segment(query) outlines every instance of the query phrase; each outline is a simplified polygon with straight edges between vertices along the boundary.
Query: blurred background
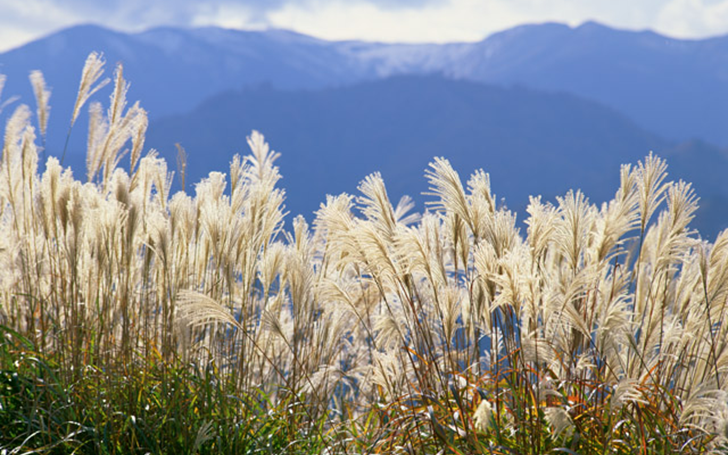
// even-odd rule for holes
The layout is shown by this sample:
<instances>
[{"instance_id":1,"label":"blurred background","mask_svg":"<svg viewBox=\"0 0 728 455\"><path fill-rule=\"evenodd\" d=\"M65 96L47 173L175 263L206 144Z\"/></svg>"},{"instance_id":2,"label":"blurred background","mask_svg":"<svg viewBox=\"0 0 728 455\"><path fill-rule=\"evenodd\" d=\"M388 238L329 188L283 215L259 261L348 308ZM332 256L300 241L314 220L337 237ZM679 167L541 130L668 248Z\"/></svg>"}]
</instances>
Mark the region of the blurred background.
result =
<instances>
[{"instance_id":1,"label":"blurred background","mask_svg":"<svg viewBox=\"0 0 728 455\"><path fill-rule=\"evenodd\" d=\"M490 173L494 194L524 221L529 194L553 201L570 189L580 189L597 204L612 197L617 189L620 165L642 160L651 150L668 161L670 178L692 182L702 205L693 226L708 240L728 226L728 0L665 0L584 2L579 0L272 0L235 1L163 0L24 0L0 0L0 73L8 77L0 99L2 123L21 102L36 108L28 77L30 70L41 69L52 92L46 154L61 156L83 64L90 51L103 52L108 77L120 62L130 83L129 101L139 100L151 117L145 149L155 148L176 169L177 142L188 151L186 191L211 171L226 171L233 154L247 154L246 136L254 129L260 130L280 156L288 212L311 218L326 194L355 193L358 183L370 172L381 171L394 203L405 194L415 198L417 211L425 211L427 185L423 173L434 156L448 157L465 181L476 168ZM74 127L65 162L81 180L85 175L86 118L81 117ZM111 85L93 96L107 104Z\"/></svg>"}]
</instances>

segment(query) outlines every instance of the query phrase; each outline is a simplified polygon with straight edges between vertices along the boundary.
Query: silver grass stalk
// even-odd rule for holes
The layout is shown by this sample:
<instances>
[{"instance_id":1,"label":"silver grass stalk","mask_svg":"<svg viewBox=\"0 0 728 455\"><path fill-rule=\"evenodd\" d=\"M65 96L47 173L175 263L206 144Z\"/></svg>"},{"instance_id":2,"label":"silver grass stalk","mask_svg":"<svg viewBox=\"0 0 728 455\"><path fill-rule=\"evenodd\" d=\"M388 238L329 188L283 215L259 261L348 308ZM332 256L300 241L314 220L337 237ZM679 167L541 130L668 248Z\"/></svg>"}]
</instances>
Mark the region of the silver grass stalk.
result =
<instances>
[{"instance_id":1,"label":"silver grass stalk","mask_svg":"<svg viewBox=\"0 0 728 455\"><path fill-rule=\"evenodd\" d=\"M148 117L147 112L143 109L139 108L131 128L131 135L132 147L130 155L130 172L135 172L139 160L143 151L148 125ZM182 188L184 188L184 176L182 178ZM184 165L180 171L184 173Z\"/></svg>"},{"instance_id":2,"label":"silver grass stalk","mask_svg":"<svg viewBox=\"0 0 728 455\"><path fill-rule=\"evenodd\" d=\"M614 386L611 398L610 399L610 406L615 409L619 409L628 404L647 404L647 402L644 398L641 388L642 386L639 380L634 378L623 378Z\"/></svg>"},{"instance_id":3,"label":"silver grass stalk","mask_svg":"<svg viewBox=\"0 0 728 455\"><path fill-rule=\"evenodd\" d=\"M138 123L146 121L146 114L144 110L139 107L139 103L137 101L123 116L110 119L110 125L101 158L104 167L103 180L106 183L113 172L118 166L121 160L129 151L128 149L122 150L129 140L134 138Z\"/></svg>"},{"instance_id":4,"label":"silver grass stalk","mask_svg":"<svg viewBox=\"0 0 728 455\"><path fill-rule=\"evenodd\" d=\"M710 303L712 315L714 311L715 320L724 321L724 317L728 306L728 229L723 231L719 234L708 255L705 266L701 269L704 283L706 284L707 298Z\"/></svg>"},{"instance_id":5,"label":"silver grass stalk","mask_svg":"<svg viewBox=\"0 0 728 455\"><path fill-rule=\"evenodd\" d=\"M550 426L553 431L556 438L563 437L568 438L574 433L574 424L568 412L563 407L547 407L544 411L545 413L545 417Z\"/></svg>"},{"instance_id":6,"label":"silver grass stalk","mask_svg":"<svg viewBox=\"0 0 728 455\"><path fill-rule=\"evenodd\" d=\"M110 103L107 116L111 125L121 120L125 108L127 103L126 97L130 84L123 78L123 65L120 63L116 66L114 78L114 89L110 97Z\"/></svg>"},{"instance_id":7,"label":"silver grass stalk","mask_svg":"<svg viewBox=\"0 0 728 455\"><path fill-rule=\"evenodd\" d=\"M1 160L2 165L4 169L10 184L9 193L9 197L14 199L13 190L18 185L11 182L18 182L20 178L20 168L21 162L22 144L26 129L30 128L30 118L31 114L29 108L25 105L20 105L15 110L11 117L6 124Z\"/></svg>"},{"instance_id":8,"label":"silver grass stalk","mask_svg":"<svg viewBox=\"0 0 728 455\"><path fill-rule=\"evenodd\" d=\"M30 73L29 77L33 90L37 105L37 113L40 132L42 137L45 138L47 130L48 119L50 111L50 107L48 103L51 93L47 88L42 72L38 70L35 70Z\"/></svg>"},{"instance_id":9,"label":"silver grass stalk","mask_svg":"<svg viewBox=\"0 0 728 455\"><path fill-rule=\"evenodd\" d=\"M557 225L556 220L558 216L557 209L550 203L543 204L540 197L530 197L530 202L527 208L527 212L530 216L526 219L527 229L527 236L528 242L532 250L532 254L537 264L541 260L553 240L553 232Z\"/></svg>"},{"instance_id":10,"label":"silver grass stalk","mask_svg":"<svg viewBox=\"0 0 728 455\"><path fill-rule=\"evenodd\" d=\"M639 197L638 201L640 212L640 228L643 233L648 222L660 204L664 199L667 186L665 182L667 165L663 160L650 153L643 163L639 163L635 171L637 174L637 185Z\"/></svg>"},{"instance_id":11,"label":"silver grass stalk","mask_svg":"<svg viewBox=\"0 0 728 455\"><path fill-rule=\"evenodd\" d=\"M102 55L92 51L87 58L82 73L81 80L76 101L74 105L71 121L71 126L74 125L82 107L89 98L91 96L110 82L110 79L106 78L97 83L97 82L102 75L105 62Z\"/></svg>"},{"instance_id":12,"label":"silver grass stalk","mask_svg":"<svg viewBox=\"0 0 728 455\"><path fill-rule=\"evenodd\" d=\"M89 106L89 122L87 146L87 155L86 160L88 181L92 181L99 170L101 165L101 156L104 139L108 133L109 124L103 114L101 103L95 102Z\"/></svg>"},{"instance_id":13,"label":"silver grass stalk","mask_svg":"<svg viewBox=\"0 0 728 455\"><path fill-rule=\"evenodd\" d=\"M630 166L622 166L621 173L620 187L613 200L603 205L596 220L593 242L590 251L591 256L590 260L598 262L608 262L615 258L627 254L622 245L626 242L625 235L637 227L639 222L638 201L637 187L635 181L635 174L631 170Z\"/></svg>"},{"instance_id":14,"label":"silver grass stalk","mask_svg":"<svg viewBox=\"0 0 728 455\"><path fill-rule=\"evenodd\" d=\"M393 233L396 225L395 214L389 199L381 174L377 172L368 176L359 184L358 189L362 194L357 200L362 212L367 219L373 222L376 227L389 239Z\"/></svg>"},{"instance_id":15,"label":"silver grass stalk","mask_svg":"<svg viewBox=\"0 0 728 455\"><path fill-rule=\"evenodd\" d=\"M490 403L487 399L482 399L475 411L473 415L474 423L476 428L481 431L487 431L494 423L493 412L492 407Z\"/></svg>"},{"instance_id":16,"label":"silver grass stalk","mask_svg":"<svg viewBox=\"0 0 728 455\"><path fill-rule=\"evenodd\" d=\"M278 168L272 165L281 155L271 150L263 135L257 131L254 130L247 139L250 148L254 156L249 158L252 164L252 176L259 181L276 181L280 178L278 174Z\"/></svg>"},{"instance_id":17,"label":"silver grass stalk","mask_svg":"<svg viewBox=\"0 0 728 455\"><path fill-rule=\"evenodd\" d=\"M483 237L485 229L485 220L494 214L496 210L495 196L491 192L490 176L482 170L478 170L472 175L467 184L469 192L468 200L469 199L471 215L473 224L472 231L476 242Z\"/></svg>"},{"instance_id":18,"label":"silver grass stalk","mask_svg":"<svg viewBox=\"0 0 728 455\"><path fill-rule=\"evenodd\" d=\"M401 197L394 210L394 216L397 223L405 226L417 223L421 218L421 214L415 212L411 212L415 205L414 200L408 194Z\"/></svg>"},{"instance_id":19,"label":"silver grass stalk","mask_svg":"<svg viewBox=\"0 0 728 455\"><path fill-rule=\"evenodd\" d=\"M567 263L573 270L577 270L583 263L584 255L586 251L587 243L590 238L589 234L595 219L595 211L594 207L590 205L586 197L579 191L575 192L569 191L565 197L557 197L559 204L559 211L563 220L560 226L562 228L556 231L556 243L562 250Z\"/></svg>"},{"instance_id":20,"label":"silver grass stalk","mask_svg":"<svg viewBox=\"0 0 728 455\"><path fill-rule=\"evenodd\" d=\"M426 170L426 176L430 184L430 192L425 194L437 196L440 200L428 203L437 210L449 211L457 215L465 221L474 232L474 224L470 212L468 201L462 183L458 174L452 167L449 161L443 158L435 158L434 162L429 164L430 169Z\"/></svg>"},{"instance_id":21,"label":"silver grass stalk","mask_svg":"<svg viewBox=\"0 0 728 455\"><path fill-rule=\"evenodd\" d=\"M176 301L176 310L179 323L185 328L197 328L211 324L215 324L220 323L229 324L239 329L243 329L240 323L231 315L230 311L215 300L202 293L188 290L181 290L178 295Z\"/></svg>"}]
</instances>

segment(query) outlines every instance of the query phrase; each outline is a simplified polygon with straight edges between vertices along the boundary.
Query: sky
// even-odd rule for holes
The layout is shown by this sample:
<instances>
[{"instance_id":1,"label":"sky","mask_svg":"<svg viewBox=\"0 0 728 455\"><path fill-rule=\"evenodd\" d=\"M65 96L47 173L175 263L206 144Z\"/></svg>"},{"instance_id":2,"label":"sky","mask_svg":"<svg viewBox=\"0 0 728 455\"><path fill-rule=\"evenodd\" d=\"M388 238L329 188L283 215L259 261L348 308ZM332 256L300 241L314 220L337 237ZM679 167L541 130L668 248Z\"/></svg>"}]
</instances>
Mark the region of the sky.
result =
<instances>
[{"instance_id":1,"label":"sky","mask_svg":"<svg viewBox=\"0 0 728 455\"><path fill-rule=\"evenodd\" d=\"M495 32L521 24L555 21L575 26L588 20L594 20L613 27L638 30L649 29L677 38L700 38L728 33L728 0L100 0L0 0L0 51L8 50L68 26L92 23L123 31L135 32L156 26L198 26L215 25L229 28L256 29L271 27L289 29L326 39L357 39L391 42L433 42L478 41Z\"/></svg>"}]
</instances>

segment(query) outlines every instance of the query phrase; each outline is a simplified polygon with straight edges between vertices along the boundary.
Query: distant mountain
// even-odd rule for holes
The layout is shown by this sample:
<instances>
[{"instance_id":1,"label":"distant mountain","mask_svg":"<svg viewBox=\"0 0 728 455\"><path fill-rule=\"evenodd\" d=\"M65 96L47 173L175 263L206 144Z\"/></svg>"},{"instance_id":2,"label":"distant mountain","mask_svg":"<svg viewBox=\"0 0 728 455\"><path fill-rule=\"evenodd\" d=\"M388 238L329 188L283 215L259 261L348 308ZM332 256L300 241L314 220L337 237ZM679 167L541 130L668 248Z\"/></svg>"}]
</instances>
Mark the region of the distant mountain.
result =
<instances>
[{"instance_id":1,"label":"distant mountain","mask_svg":"<svg viewBox=\"0 0 728 455\"><path fill-rule=\"evenodd\" d=\"M346 61L335 48L337 44L282 30L260 31L236 31L217 28L184 29L172 28L157 28L137 34L126 34L89 25L73 27L0 55L0 71L8 76L7 93L27 94L27 101L33 101L27 83L28 71L41 68L60 102L74 98L84 60L91 51L103 52L108 64L108 74L112 72L117 61L124 64L126 78L132 82L130 97L141 99L154 117L188 110L209 96L230 89L262 84L269 84L281 88L309 88L326 86L356 79L359 71L348 67Z\"/></svg>"},{"instance_id":2,"label":"distant mountain","mask_svg":"<svg viewBox=\"0 0 728 455\"><path fill-rule=\"evenodd\" d=\"M478 43L434 45L358 45L353 52L374 67L377 74L382 75L436 72L457 79L464 79L504 85L522 85L536 89L562 91L578 95L617 109L645 128L671 139L699 138L728 146L728 36L699 40L678 40L648 31L636 32L613 29L590 21L575 28L555 23L519 26L493 35Z\"/></svg>"},{"instance_id":3,"label":"distant mountain","mask_svg":"<svg viewBox=\"0 0 728 455\"><path fill-rule=\"evenodd\" d=\"M312 91L285 91L265 87L228 93L210 99L188 114L153 121L147 143L174 161L174 142L180 142L188 151L188 182L196 182L210 171L227 169L233 153L247 153L245 138L253 128L264 133L274 149L282 153L279 163L284 178L281 184L287 191L287 205L292 214L304 213L309 219L327 194L356 193L356 184L370 172L381 171L394 202L405 193L417 199L419 211L424 210L422 193L428 189L423 173L434 156L447 156L465 180L478 167L490 173L495 194L523 216L528 195L541 195L550 200L572 188L581 188L594 202L611 198L617 188L620 164L640 161L652 150L669 159L671 178L711 176L695 184L699 193L704 189L716 201L728 194L728 185L722 177L728 170L727 155L704 143L685 144L677 150L672 143L642 129L616 111L567 94L539 92L523 88L502 88L464 81L454 81L436 77L402 76L345 87ZM728 226L728 215L714 208L716 220L700 224L702 234L714 236L719 228Z\"/></svg>"},{"instance_id":4,"label":"distant mountain","mask_svg":"<svg viewBox=\"0 0 728 455\"><path fill-rule=\"evenodd\" d=\"M104 52L110 77L115 63L124 62L126 78L131 81L129 100L140 100L153 119L149 143L168 153L178 141L191 151L192 173L199 177L212 169L225 168L233 151L244 151L244 136L254 128L263 131L284 155L281 163L292 211L312 212L326 192L353 191L357 181L371 171L382 169L394 195L424 191L423 169L434 155L448 156L465 174L480 166L493 174L494 188L513 208L522 208L527 194L542 193L549 198L571 187L581 187L595 199L607 198L616 183L618 164L638 161L651 149L668 157L675 175L693 181L715 220L701 219L711 233L728 218L725 152L709 143L728 144L728 36L702 40L676 40L650 32L628 32L590 23L574 28L559 24L526 25L498 33L476 43L426 44L391 44L350 41L330 42L283 30L239 31L211 27L194 29L159 28L131 35L94 26L75 26L0 55L0 71L9 77L2 97L19 94L23 103L35 105L26 77L31 69L42 69L53 92L47 150L60 156L84 60L92 50ZM66 163L83 175L86 127L83 117L75 127ZM12 112L12 105L0 115L0 121ZM95 98L108 97L109 88Z\"/></svg>"},{"instance_id":5,"label":"distant mountain","mask_svg":"<svg viewBox=\"0 0 728 455\"><path fill-rule=\"evenodd\" d=\"M58 109L53 115L66 121L84 59L91 50L104 51L111 68L116 61L123 61L131 83L130 99L141 99L153 118L189 111L205 99L220 92L265 84L284 89L312 89L339 86L401 74L440 74L453 79L464 79L505 86L520 85L541 90L562 91L591 99L620 111L642 127L667 138L679 140L700 139L728 146L728 36L699 40L676 40L649 31L639 32L616 30L591 22L574 28L554 23L518 26L474 43L428 44L390 44L353 41L331 42L284 30L240 31L210 27L193 29L158 28L133 35L93 26L78 26L67 29L0 55L0 72L10 76L5 93L21 94L27 102L33 102L26 76L31 69L42 69L54 91L52 102Z\"/></svg>"},{"instance_id":6,"label":"distant mountain","mask_svg":"<svg viewBox=\"0 0 728 455\"><path fill-rule=\"evenodd\" d=\"M352 71L335 48L335 44L282 30L243 32L214 28L187 29L159 28L136 34L127 34L89 25L72 27L0 55L0 73L8 75L4 96L20 95L22 102L35 106L27 74L34 69L42 69L48 85L52 87L50 145L62 146L79 83L82 68L87 55L93 51L103 52L107 65L107 76L112 77L115 63L123 62L125 78L131 82L129 100L140 100L152 118L190 110L209 96L231 89L266 84L282 88L308 88L328 86L352 80L359 71ZM76 149L83 149L84 128L82 123L76 136ZM339 68L335 61L342 61Z\"/></svg>"}]
</instances>

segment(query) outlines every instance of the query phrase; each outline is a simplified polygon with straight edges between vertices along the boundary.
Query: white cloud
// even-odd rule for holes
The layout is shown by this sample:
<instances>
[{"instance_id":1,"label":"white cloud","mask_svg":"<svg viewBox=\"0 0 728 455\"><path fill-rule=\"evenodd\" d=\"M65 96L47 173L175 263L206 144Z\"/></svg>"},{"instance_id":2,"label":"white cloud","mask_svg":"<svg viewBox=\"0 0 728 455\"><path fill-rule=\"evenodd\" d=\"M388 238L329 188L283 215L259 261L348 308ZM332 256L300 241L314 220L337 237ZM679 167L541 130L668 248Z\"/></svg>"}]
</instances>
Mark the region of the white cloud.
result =
<instances>
[{"instance_id":1,"label":"white cloud","mask_svg":"<svg viewBox=\"0 0 728 455\"><path fill-rule=\"evenodd\" d=\"M490 34L519 24L552 21L565 23L574 26L589 20L594 20L613 27L638 30L651 29L674 37L700 37L728 33L728 0L613 0L609 2L585 2L581 0L449 0L418 9L385 10L362 0L345 3L331 0L318 2L314 9L304 4L292 2L267 14L268 23L277 27L294 29L301 32L328 39L359 39L406 42L423 42L472 41L481 39Z\"/></svg>"},{"instance_id":2,"label":"white cloud","mask_svg":"<svg viewBox=\"0 0 728 455\"><path fill-rule=\"evenodd\" d=\"M218 26L227 28L248 29L255 29L265 27L265 22L261 22L258 14L249 7L243 5L229 4L220 4L203 8L200 12L191 18L190 25L195 26Z\"/></svg>"},{"instance_id":3,"label":"white cloud","mask_svg":"<svg viewBox=\"0 0 728 455\"><path fill-rule=\"evenodd\" d=\"M315 10L304 4L292 2L277 10L270 11L267 15L268 23L277 27L294 29L301 32L328 39L359 39L406 42L423 42L471 41L479 40L492 33L520 24L552 21L565 23L574 26L589 20L595 20L614 27L632 29L657 28L656 15L664 8L665 0L613 0L609 2L586 2L579 0L450 0L418 9L384 10L368 1L351 1L347 3L332 0L319 2ZM724 31L728 31L728 21L724 21ZM660 31L670 34L664 26ZM712 33L719 33L718 27Z\"/></svg>"},{"instance_id":4,"label":"white cloud","mask_svg":"<svg viewBox=\"0 0 728 455\"><path fill-rule=\"evenodd\" d=\"M0 0L0 41L2 49L11 49L58 28L72 25L78 23L80 18L74 12L62 7L55 0L25 0L21 1L5 0Z\"/></svg>"},{"instance_id":5,"label":"white cloud","mask_svg":"<svg viewBox=\"0 0 728 455\"><path fill-rule=\"evenodd\" d=\"M2 45L0 51L4 51L18 47L38 37L42 32L37 32L33 30L29 30L26 28L15 28L5 24L0 27L0 42Z\"/></svg>"},{"instance_id":6,"label":"white cloud","mask_svg":"<svg viewBox=\"0 0 728 455\"><path fill-rule=\"evenodd\" d=\"M417 42L471 41L481 39L489 32L517 24L519 19L500 3L493 2L489 4L476 0L459 0L448 4L436 5L418 10L405 9L397 10L383 10L372 4L360 2L342 3L329 3L315 10L310 10L298 5L290 4L277 11L269 12L268 18L271 25L281 28L290 28L319 37L330 39L358 39L407 42ZM463 14L463 9L468 9L470 14Z\"/></svg>"},{"instance_id":7,"label":"white cloud","mask_svg":"<svg viewBox=\"0 0 728 455\"><path fill-rule=\"evenodd\" d=\"M655 27L658 31L672 36L690 38L695 38L711 36L728 32L728 0L708 2L701 0L670 0L659 12L655 22Z\"/></svg>"}]
</instances>

